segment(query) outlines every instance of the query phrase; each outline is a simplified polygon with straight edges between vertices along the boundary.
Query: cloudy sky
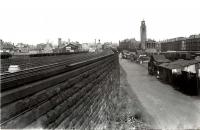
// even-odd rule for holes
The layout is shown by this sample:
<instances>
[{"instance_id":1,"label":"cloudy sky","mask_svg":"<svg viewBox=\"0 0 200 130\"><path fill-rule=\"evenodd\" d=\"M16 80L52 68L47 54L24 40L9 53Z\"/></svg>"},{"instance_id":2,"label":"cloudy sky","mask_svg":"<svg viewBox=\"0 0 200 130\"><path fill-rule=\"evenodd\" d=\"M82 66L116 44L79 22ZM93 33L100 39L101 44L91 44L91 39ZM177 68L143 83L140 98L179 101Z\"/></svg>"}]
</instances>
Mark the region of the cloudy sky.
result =
<instances>
[{"instance_id":1,"label":"cloudy sky","mask_svg":"<svg viewBox=\"0 0 200 130\"><path fill-rule=\"evenodd\" d=\"M143 18L146 22L147 28L147 37L157 40L162 40L182 36L188 36L191 34L200 34L200 0L0 0L0 39L17 43L18 42L22 42L30 44L36 44L48 41L47 40L57 43L58 36L67 41L68 38L73 41L86 42L94 42L94 39L101 39L101 42L110 41L117 42L126 38L136 38L136 40L140 40L140 23Z\"/></svg>"}]
</instances>

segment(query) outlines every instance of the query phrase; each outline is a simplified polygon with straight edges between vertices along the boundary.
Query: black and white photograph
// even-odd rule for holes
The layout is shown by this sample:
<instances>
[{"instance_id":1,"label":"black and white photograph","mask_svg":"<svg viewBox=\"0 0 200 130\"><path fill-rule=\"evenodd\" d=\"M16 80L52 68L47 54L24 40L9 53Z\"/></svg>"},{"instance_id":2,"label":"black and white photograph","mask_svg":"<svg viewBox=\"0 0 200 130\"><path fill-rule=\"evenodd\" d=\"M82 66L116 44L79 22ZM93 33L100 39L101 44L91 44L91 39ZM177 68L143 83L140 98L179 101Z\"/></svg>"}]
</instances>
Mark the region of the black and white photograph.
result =
<instances>
[{"instance_id":1,"label":"black and white photograph","mask_svg":"<svg viewBox=\"0 0 200 130\"><path fill-rule=\"evenodd\" d=\"M56 130L60 129L65 130L189 130L200 130L200 0L0 0L0 107L0 129L4 130L9 129L40 130L45 129Z\"/></svg>"}]
</instances>

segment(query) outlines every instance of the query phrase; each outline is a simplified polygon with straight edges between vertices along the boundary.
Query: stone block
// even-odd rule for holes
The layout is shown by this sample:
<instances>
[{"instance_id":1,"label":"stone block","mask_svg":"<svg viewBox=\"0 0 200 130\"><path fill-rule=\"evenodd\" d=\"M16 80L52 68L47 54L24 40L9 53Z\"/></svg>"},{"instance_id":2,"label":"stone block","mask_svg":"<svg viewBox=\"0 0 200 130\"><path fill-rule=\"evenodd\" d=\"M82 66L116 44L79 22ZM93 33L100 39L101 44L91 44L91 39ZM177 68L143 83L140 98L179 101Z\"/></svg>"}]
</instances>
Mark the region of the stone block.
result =
<instances>
[{"instance_id":1,"label":"stone block","mask_svg":"<svg viewBox=\"0 0 200 130\"><path fill-rule=\"evenodd\" d=\"M6 106L1 108L1 122L3 122L16 115L22 112L28 108L27 103L22 100L20 100L11 104L9 104Z\"/></svg>"},{"instance_id":2,"label":"stone block","mask_svg":"<svg viewBox=\"0 0 200 130\"><path fill-rule=\"evenodd\" d=\"M44 114L46 113L54 107L50 101L48 101L42 104L38 107L37 107L36 111L37 110L35 114L37 114L37 117L39 117Z\"/></svg>"},{"instance_id":3,"label":"stone block","mask_svg":"<svg viewBox=\"0 0 200 130\"><path fill-rule=\"evenodd\" d=\"M14 119L9 121L2 125L1 126L2 129L10 129L14 128L17 129L21 129L25 127L36 119L36 111L34 110L27 112L19 116Z\"/></svg>"}]
</instances>

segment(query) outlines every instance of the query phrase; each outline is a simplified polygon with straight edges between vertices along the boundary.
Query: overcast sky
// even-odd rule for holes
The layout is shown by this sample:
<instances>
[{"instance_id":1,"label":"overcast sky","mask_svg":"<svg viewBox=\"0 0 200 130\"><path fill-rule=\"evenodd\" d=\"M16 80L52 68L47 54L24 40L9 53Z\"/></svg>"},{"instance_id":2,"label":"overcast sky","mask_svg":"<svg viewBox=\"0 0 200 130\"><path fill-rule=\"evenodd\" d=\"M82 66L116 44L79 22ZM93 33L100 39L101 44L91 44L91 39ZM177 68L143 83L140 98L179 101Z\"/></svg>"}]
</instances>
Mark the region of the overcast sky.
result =
<instances>
[{"instance_id":1,"label":"overcast sky","mask_svg":"<svg viewBox=\"0 0 200 130\"><path fill-rule=\"evenodd\" d=\"M136 38L139 42L140 38L140 25L143 18L146 22L147 30L147 37L157 40L162 40L182 36L188 36L191 34L200 34L200 0L119 0L53 0L0 0L0 39L17 43L18 42L22 42L30 44L38 44L49 40L57 44L57 38L59 37L67 41L68 38L73 41L86 42L94 42L94 39L101 39L101 42L110 41L117 42L126 38Z\"/></svg>"}]
</instances>

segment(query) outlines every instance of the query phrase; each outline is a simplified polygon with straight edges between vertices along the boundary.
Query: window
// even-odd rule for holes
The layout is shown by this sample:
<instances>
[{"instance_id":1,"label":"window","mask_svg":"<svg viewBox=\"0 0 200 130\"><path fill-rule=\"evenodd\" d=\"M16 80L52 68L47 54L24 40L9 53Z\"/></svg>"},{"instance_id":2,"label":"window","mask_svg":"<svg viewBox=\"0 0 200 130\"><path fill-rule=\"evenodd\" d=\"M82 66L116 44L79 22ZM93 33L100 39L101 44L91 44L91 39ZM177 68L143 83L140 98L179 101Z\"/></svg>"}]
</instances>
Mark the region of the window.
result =
<instances>
[{"instance_id":1,"label":"window","mask_svg":"<svg viewBox=\"0 0 200 130\"><path fill-rule=\"evenodd\" d=\"M185 41L182 41L181 48L181 50L186 50L186 45Z\"/></svg>"}]
</instances>

